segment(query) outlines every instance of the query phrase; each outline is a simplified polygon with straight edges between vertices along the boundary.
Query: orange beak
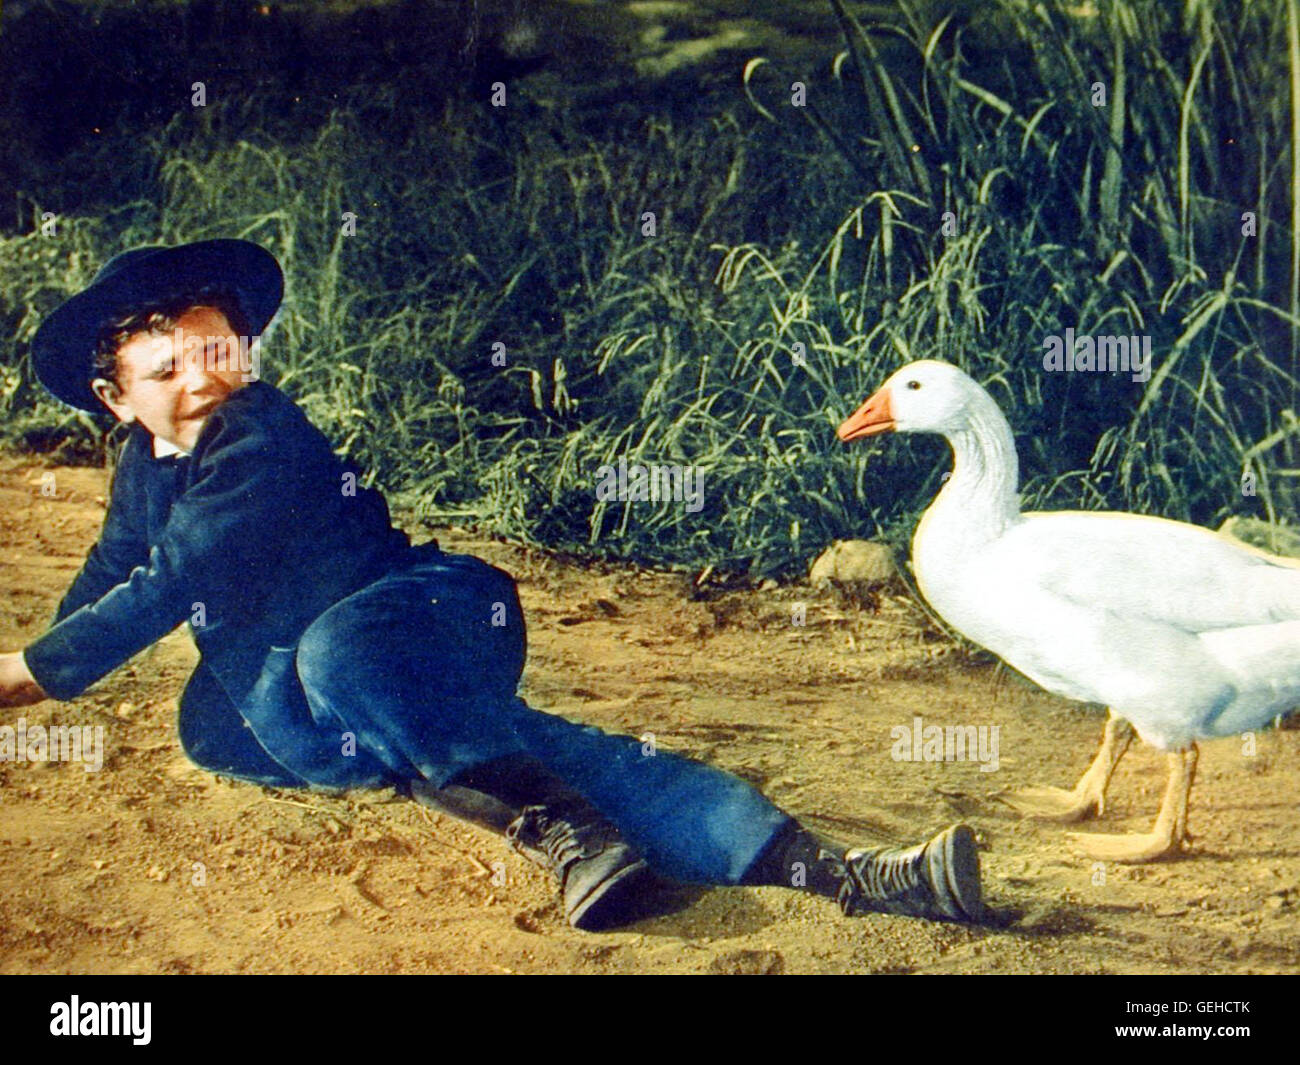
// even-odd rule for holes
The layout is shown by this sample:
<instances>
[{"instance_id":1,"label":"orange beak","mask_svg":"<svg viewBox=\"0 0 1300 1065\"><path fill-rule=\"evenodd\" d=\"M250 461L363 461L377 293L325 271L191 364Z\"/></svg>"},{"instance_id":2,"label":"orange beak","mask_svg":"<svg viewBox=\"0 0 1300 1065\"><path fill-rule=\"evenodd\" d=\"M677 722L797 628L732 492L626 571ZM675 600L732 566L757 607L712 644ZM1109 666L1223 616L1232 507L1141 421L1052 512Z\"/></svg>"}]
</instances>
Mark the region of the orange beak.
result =
<instances>
[{"instance_id":1,"label":"orange beak","mask_svg":"<svg viewBox=\"0 0 1300 1065\"><path fill-rule=\"evenodd\" d=\"M857 411L844 421L836 432L840 440L846 442L891 431L896 427L892 411L890 390L882 387L868 399Z\"/></svg>"}]
</instances>

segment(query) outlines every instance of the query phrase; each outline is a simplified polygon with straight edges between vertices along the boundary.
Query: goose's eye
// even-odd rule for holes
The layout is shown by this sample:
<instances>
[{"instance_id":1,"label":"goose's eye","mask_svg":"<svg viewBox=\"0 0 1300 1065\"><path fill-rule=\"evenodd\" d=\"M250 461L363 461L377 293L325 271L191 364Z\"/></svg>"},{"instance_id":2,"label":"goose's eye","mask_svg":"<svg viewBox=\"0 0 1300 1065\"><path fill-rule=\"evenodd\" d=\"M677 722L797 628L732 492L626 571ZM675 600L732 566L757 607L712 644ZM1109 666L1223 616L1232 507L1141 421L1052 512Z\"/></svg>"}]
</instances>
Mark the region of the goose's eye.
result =
<instances>
[{"instance_id":1,"label":"goose's eye","mask_svg":"<svg viewBox=\"0 0 1300 1065\"><path fill-rule=\"evenodd\" d=\"M911 380L907 382L906 387L911 390L919 390L922 386L920 382L915 380Z\"/></svg>"}]
</instances>

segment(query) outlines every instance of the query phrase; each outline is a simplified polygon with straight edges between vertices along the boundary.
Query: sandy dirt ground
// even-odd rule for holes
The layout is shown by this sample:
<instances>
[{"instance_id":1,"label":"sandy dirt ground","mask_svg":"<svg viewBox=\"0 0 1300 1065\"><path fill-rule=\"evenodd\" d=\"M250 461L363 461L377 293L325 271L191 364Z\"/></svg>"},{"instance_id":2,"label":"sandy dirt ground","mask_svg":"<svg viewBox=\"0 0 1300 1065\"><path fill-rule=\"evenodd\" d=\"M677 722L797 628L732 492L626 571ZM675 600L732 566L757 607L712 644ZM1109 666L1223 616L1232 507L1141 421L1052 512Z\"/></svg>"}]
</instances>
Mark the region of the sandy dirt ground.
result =
<instances>
[{"instance_id":1,"label":"sandy dirt ground","mask_svg":"<svg viewBox=\"0 0 1300 1065\"><path fill-rule=\"evenodd\" d=\"M882 594L875 608L799 586L692 590L685 575L590 565L451 532L438 534L446 547L477 553L517 575L531 628L525 694L536 707L637 736L739 773L809 824L849 842L909 842L963 819L979 832L988 898L999 912L991 927L967 927L882 915L844 919L831 901L777 888L702 890L684 910L610 934L584 934L566 927L550 879L487 832L382 792L326 797L219 780L189 765L175 737L175 702L195 655L185 631L178 631L73 702L0 712L0 722L104 726L106 757L99 773L77 764L0 763L0 971L7 973L621 973L1271 973L1300 971L1300 828L1297 824L1300 732L1282 727L1259 734L1253 755L1236 739L1205 744L1192 803L1193 854L1146 867L1099 866L1072 848L1061 826L1020 821L996 793L1031 783L1072 784L1096 750L1104 714L1047 696L1001 668L965 660L903 595ZM0 459L0 649L16 649L42 630L102 522L105 473ZM998 770L982 772L978 761L895 761L891 727L925 724L999 727ZM1144 830L1155 814L1164 783L1164 757L1138 744L1118 770L1100 831ZM806 602L806 625L792 625L792 607Z\"/></svg>"}]
</instances>

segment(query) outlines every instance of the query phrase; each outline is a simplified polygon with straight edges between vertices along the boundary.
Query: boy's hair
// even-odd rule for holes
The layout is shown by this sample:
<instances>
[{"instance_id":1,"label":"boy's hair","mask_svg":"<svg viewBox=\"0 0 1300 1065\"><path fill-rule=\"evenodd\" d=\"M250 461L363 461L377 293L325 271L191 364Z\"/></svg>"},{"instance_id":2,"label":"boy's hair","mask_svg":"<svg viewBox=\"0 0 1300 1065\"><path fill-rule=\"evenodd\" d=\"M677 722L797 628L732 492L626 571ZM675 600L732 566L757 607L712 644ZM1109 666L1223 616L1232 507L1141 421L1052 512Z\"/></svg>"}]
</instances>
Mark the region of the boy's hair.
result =
<instances>
[{"instance_id":1,"label":"boy's hair","mask_svg":"<svg viewBox=\"0 0 1300 1065\"><path fill-rule=\"evenodd\" d=\"M249 324L236 295L231 289L218 285L208 285L200 288L181 292L151 302L146 306L126 309L102 325L97 336L92 368L92 378L104 378L120 386L118 375L118 349L131 337L142 332L158 335L173 330L178 320L188 311L197 307L211 307L223 313L237 337L249 336Z\"/></svg>"}]
</instances>

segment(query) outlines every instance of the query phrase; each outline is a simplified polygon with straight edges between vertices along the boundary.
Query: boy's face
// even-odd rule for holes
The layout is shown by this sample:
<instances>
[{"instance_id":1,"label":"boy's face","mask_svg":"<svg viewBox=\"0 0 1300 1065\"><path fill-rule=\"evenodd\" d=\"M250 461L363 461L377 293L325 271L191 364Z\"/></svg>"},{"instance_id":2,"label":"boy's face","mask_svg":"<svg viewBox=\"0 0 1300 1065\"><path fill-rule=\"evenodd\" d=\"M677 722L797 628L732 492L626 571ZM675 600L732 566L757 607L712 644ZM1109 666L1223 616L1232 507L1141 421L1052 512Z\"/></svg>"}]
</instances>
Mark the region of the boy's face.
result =
<instances>
[{"instance_id":1,"label":"boy's face","mask_svg":"<svg viewBox=\"0 0 1300 1065\"><path fill-rule=\"evenodd\" d=\"M211 307L197 307L185 312L177 321L175 329L164 334L136 333L117 349L118 383L99 378L92 382L92 390L122 422L139 421L151 434L187 452L192 451L208 417L218 406L246 384L247 370L241 367L239 340L223 313Z\"/></svg>"}]
</instances>

